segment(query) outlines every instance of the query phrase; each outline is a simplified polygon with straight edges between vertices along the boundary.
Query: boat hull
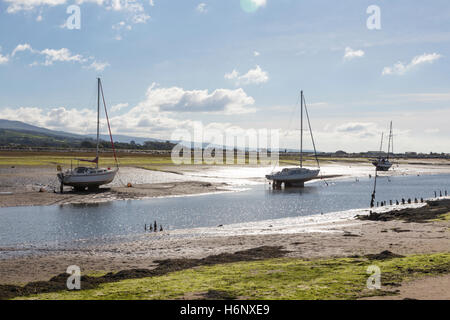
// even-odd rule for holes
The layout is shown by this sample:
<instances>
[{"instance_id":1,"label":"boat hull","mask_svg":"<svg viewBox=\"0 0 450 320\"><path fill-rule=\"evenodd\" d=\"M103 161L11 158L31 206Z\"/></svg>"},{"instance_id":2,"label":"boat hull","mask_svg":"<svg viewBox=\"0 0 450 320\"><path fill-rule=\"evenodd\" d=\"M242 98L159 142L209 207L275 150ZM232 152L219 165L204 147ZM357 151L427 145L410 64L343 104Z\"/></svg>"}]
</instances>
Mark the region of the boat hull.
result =
<instances>
[{"instance_id":1,"label":"boat hull","mask_svg":"<svg viewBox=\"0 0 450 320\"><path fill-rule=\"evenodd\" d=\"M69 174L59 173L58 178L63 185L70 186L78 188L87 187L96 187L110 183L114 180L118 170L107 170L106 172L91 174L75 174L67 173Z\"/></svg>"},{"instance_id":2,"label":"boat hull","mask_svg":"<svg viewBox=\"0 0 450 320\"><path fill-rule=\"evenodd\" d=\"M373 161L372 164L376 167L377 171L387 171L392 167L392 163L388 161Z\"/></svg>"},{"instance_id":3,"label":"boat hull","mask_svg":"<svg viewBox=\"0 0 450 320\"><path fill-rule=\"evenodd\" d=\"M319 175L320 170L316 170L302 169L300 173L298 169L284 169L283 171L275 173L276 174L266 175L267 180L272 180L275 184L279 185L279 184L283 183L287 186L292 186L297 187L295 186L303 187L305 182L315 179Z\"/></svg>"}]
</instances>

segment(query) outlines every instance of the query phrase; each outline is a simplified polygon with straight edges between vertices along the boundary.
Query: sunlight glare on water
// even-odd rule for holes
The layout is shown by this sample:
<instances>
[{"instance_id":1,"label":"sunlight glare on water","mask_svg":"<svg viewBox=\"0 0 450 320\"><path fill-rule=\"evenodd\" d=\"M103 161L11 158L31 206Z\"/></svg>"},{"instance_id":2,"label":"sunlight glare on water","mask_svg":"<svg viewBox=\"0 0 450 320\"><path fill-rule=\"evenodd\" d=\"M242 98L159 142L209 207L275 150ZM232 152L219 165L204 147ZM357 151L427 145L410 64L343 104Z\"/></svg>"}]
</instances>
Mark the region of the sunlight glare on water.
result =
<instances>
[{"instance_id":1,"label":"sunlight glare on water","mask_svg":"<svg viewBox=\"0 0 450 320\"><path fill-rule=\"evenodd\" d=\"M309 216L332 212L368 207L373 186L373 179L365 178L332 181L327 185L322 181L310 182L304 189L271 190L267 184L250 185L248 191L185 197L161 198L142 200L117 201L98 204L90 204L53 206L0 208L0 247L35 244L56 244L60 246L67 242L84 239L92 240L97 239L134 236L144 233L144 226L156 221L164 226L164 230L186 229L260 221L274 219ZM377 201L401 200L403 198L429 198L434 196L434 190L450 190L450 175L410 176L380 177L377 183Z\"/></svg>"}]
</instances>

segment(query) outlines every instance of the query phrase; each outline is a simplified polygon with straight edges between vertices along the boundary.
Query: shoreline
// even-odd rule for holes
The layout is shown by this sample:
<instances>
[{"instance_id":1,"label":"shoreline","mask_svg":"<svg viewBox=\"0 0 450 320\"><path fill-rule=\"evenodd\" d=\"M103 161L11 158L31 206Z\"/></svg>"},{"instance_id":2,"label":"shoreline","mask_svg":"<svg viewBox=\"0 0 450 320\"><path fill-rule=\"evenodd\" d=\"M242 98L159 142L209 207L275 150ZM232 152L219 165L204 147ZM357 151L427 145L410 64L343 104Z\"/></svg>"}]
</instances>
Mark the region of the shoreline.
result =
<instances>
[{"instance_id":1,"label":"shoreline","mask_svg":"<svg viewBox=\"0 0 450 320\"><path fill-rule=\"evenodd\" d=\"M23 256L0 259L0 284L22 284L37 280L44 281L57 274L64 273L67 266L75 264L80 266L84 273L115 272L126 269L143 269L155 267L155 261L166 259L202 259L208 256L245 250L265 246L279 246L288 251L287 257L307 259L333 258L372 254L387 250L403 255L449 252L450 240L448 233L448 221L430 221L426 223L410 222L406 223L400 220L384 221L358 220L355 216L369 213L369 209L357 209L323 215L328 216L328 221L306 221L314 220L314 216L281 219L206 228L186 229L145 234L131 241L104 242L90 245L86 247L69 249L59 248L17 248L13 250L34 251ZM407 209L414 210L427 204L413 204L396 207L387 207L372 209L378 213L394 212ZM10 248L1 248L0 252L7 253Z\"/></svg>"},{"instance_id":2,"label":"shoreline","mask_svg":"<svg viewBox=\"0 0 450 320\"><path fill-rule=\"evenodd\" d=\"M102 239L82 240L74 247L34 245L14 248L0 247L0 285L21 285L35 281L46 281L54 276L65 272L69 265L79 265L83 274L94 274L139 269L152 269L158 266L157 261L167 259L204 259L211 256L225 254L267 246L278 246L287 251L286 257L297 259L326 259L369 255L388 250L396 254L406 255L450 252L449 221L406 222L396 219L389 221L376 221L355 219L357 215L367 215L371 212L382 213L403 210L413 210L426 204L413 204L379 207L371 210L366 208L312 215L219 226L206 228L180 229L113 239ZM136 179L144 188L134 190L134 199L141 199L146 196L139 192L150 192L154 197L158 192L161 197L207 195L213 192L228 192L232 189L247 188L252 185L259 185L265 182L254 178L266 168L243 168L236 177L236 167L206 168L189 168L173 173L132 168L122 170L126 175L120 179ZM330 165L323 168L324 175L339 174L339 177L329 180L352 179L365 176L374 170L369 166L358 166ZM405 167L392 174L399 176L449 173L441 167L425 170L420 167ZM98 196L94 195L63 195L86 202L86 196L98 201L103 200L109 191ZM62 195L31 190L23 193L26 199L33 193L38 197L44 195ZM40 173L37 169L24 170L19 183L28 182L28 172ZM175 194L177 184L182 190L189 191L182 194ZM0 171L0 181L5 176L5 172ZM193 193L193 185L197 187L198 194ZM54 172L49 170L47 177L53 176ZM123 186L111 186L120 191ZM16 195L0 195L0 198ZM105 199L112 202L117 199Z\"/></svg>"},{"instance_id":3,"label":"shoreline","mask_svg":"<svg viewBox=\"0 0 450 320\"><path fill-rule=\"evenodd\" d=\"M266 183L265 174L270 173L273 167L231 166L164 166L158 169L151 169L132 167L122 167L115 181L111 184L101 188L101 192L94 193L84 192L73 192L69 187L64 194L57 193L58 185L54 168L33 166L12 168L4 166L0 167L0 207L31 206L41 206L67 204L94 203L123 200L131 200L213 194L217 193L242 191L252 185L258 185ZM327 163L321 167L321 178L314 180L335 181L343 179L356 179L373 175L373 168L371 164L341 162ZM421 164L404 164L387 173L380 173L381 176L427 175L450 173L450 167L440 163ZM131 182L131 189L125 186Z\"/></svg>"}]
</instances>

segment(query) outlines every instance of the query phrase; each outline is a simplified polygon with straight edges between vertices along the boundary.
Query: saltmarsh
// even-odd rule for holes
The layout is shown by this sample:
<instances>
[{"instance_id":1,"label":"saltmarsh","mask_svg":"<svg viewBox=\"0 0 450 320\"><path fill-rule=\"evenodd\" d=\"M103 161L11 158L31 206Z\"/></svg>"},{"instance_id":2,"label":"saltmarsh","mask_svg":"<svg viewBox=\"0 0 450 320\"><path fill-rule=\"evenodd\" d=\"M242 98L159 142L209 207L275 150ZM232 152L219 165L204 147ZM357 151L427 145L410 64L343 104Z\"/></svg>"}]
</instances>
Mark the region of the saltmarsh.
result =
<instances>
[{"instance_id":1,"label":"saltmarsh","mask_svg":"<svg viewBox=\"0 0 450 320\"><path fill-rule=\"evenodd\" d=\"M353 299L361 297L394 294L393 289L402 282L411 280L426 276L431 276L450 273L450 253L441 253L437 254L415 255L384 260L373 260L363 257L311 260L305 260L294 258L280 258L257 261L233 263L198 267L154 277L127 280L102 284L93 289L77 291L63 291L16 298L19 299L177 299L185 297L196 298L208 297L208 293L215 292L215 297L222 295L227 298L252 299ZM367 280L369 276L366 269L370 265L377 265L381 271L381 290L367 290Z\"/></svg>"},{"instance_id":2,"label":"saltmarsh","mask_svg":"<svg viewBox=\"0 0 450 320\"><path fill-rule=\"evenodd\" d=\"M66 168L70 166L72 161L73 166L84 163L74 160L77 158L91 159L95 158L95 153L89 152L78 153L70 152L25 152L0 152L0 166L54 166L61 165ZM119 162L121 166L128 166L143 167L152 169L152 166L173 165L173 163L170 155L146 154L131 154L118 152L118 156ZM112 153L100 154L99 166L103 166L114 165L115 163ZM280 155L280 164L285 165L297 165L299 160L296 157ZM312 157L305 157L304 160L305 165L315 166L316 162ZM336 161L332 159L325 158L320 161ZM247 155L244 163L249 164L249 159ZM234 159L234 164L238 164L236 159ZM354 159L357 162L362 159ZM223 161L227 161L224 157ZM202 164L206 164L204 161Z\"/></svg>"}]
</instances>

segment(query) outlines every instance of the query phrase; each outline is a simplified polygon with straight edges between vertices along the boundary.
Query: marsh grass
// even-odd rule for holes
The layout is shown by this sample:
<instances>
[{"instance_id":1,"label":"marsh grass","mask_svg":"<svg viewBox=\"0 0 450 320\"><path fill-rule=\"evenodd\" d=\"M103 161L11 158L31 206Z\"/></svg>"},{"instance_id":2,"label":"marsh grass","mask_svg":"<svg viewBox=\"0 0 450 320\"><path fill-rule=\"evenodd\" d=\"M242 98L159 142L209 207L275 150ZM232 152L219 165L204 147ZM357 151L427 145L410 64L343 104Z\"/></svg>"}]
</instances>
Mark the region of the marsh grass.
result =
<instances>
[{"instance_id":1,"label":"marsh grass","mask_svg":"<svg viewBox=\"0 0 450 320\"><path fill-rule=\"evenodd\" d=\"M208 292L219 292L228 298L245 299L294 299L298 300L311 299L354 299L363 297L395 294L394 288L403 282L427 276L450 273L450 254L445 252L440 254L416 255L385 260L371 260L365 257L343 258L320 260L305 260L293 258L280 258L257 261L233 263L198 267L154 277L125 280L117 282L102 284L94 289L75 291L63 291L26 297L26 299L80 299L84 300L99 299L177 299L189 297L202 298L207 297ZM370 290L365 286L369 275L366 272L368 265L377 265L381 270L382 290Z\"/></svg>"},{"instance_id":2,"label":"marsh grass","mask_svg":"<svg viewBox=\"0 0 450 320\"><path fill-rule=\"evenodd\" d=\"M95 153L91 152L83 152L79 153L71 152L24 151L22 152L4 151L0 153L0 166L39 166L48 167L60 165L67 169L71 165L76 166L86 164L85 162L78 162L75 158L90 159L95 158ZM118 154L119 162L121 166L142 167L152 169L157 169L154 167L174 165L169 154L132 154L120 152ZM319 157L320 163L333 163L337 162L356 163L367 162L367 159L353 158L339 158ZM279 165L298 165L299 161L298 156L286 155L280 154ZM100 153L100 166L111 166L115 164L112 152ZM314 157L308 156L304 156L304 166L316 166L316 161ZM249 164L248 154L245 159L245 164ZM234 165L238 165L237 160L234 158ZM221 165L233 165L231 164L218 164ZM204 161L201 165L207 165ZM258 165L262 163L258 160ZM224 161L227 159L224 156Z\"/></svg>"}]
</instances>

